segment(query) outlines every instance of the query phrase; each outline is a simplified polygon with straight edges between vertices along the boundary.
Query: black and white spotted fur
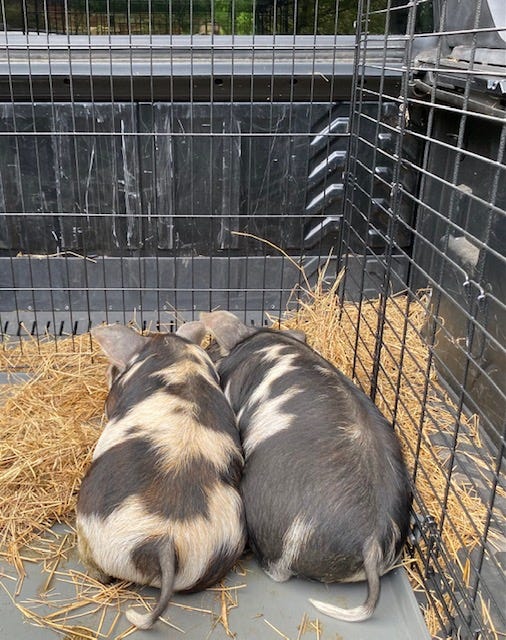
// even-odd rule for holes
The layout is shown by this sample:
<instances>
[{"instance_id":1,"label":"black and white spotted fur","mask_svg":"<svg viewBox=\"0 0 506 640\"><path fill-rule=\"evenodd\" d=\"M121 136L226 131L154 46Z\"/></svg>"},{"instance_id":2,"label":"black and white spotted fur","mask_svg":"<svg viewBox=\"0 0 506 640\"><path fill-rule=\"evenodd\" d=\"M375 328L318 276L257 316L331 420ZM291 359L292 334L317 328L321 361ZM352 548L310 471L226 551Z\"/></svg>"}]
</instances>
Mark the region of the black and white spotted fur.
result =
<instances>
[{"instance_id":1,"label":"black and white spotted fur","mask_svg":"<svg viewBox=\"0 0 506 640\"><path fill-rule=\"evenodd\" d=\"M408 531L411 498L410 483L397 438L391 426L368 397L338 370L307 345L285 332L247 327L227 311L202 314L202 322L214 335L219 345L218 368L222 386L236 414L245 457L245 466L241 486L250 544L267 573L275 580L283 581L295 575L326 582L368 580L368 596L364 604L354 609L345 609L319 602L312 602L320 611L337 618L350 621L366 620L373 612L379 596L380 576L390 570L399 556Z\"/></svg>"},{"instance_id":2,"label":"black and white spotted fur","mask_svg":"<svg viewBox=\"0 0 506 640\"><path fill-rule=\"evenodd\" d=\"M96 445L92 463L81 485L77 507L78 544L81 558L98 579L105 581L112 577L161 588L160 599L151 613L142 614L131 609L125 615L138 628L149 628L164 611L174 591L197 591L216 583L229 571L243 551L246 538L243 507L238 489L243 463L235 417L220 388L214 366L205 352L185 337L199 342L203 335L200 323L188 323L177 333L143 337L127 327L116 325L99 327L91 331L111 362L109 378L112 385L106 402L107 424Z\"/></svg>"}]
</instances>

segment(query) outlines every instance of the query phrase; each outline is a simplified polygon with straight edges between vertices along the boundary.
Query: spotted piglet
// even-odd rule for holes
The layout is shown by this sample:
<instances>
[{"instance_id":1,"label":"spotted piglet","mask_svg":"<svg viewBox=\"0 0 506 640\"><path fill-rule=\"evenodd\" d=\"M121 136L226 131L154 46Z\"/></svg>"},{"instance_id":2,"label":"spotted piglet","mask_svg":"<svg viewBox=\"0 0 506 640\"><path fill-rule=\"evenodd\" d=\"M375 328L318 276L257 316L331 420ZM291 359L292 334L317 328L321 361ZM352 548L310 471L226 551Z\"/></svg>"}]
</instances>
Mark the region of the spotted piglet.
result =
<instances>
[{"instance_id":1,"label":"spotted piglet","mask_svg":"<svg viewBox=\"0 0 506 640\"><path fill-rule=\"evenodd\" d=\"M370 399L338 370L292 333L247 327L229 312L220 311L201 315L203 323L215 336L220 352L214 351L223 388L236 414L245 457L245 465L241 487L244 503L250 544L267 573L275 580L284 581L294 575L327 582L368 581L368 595L365 603L355 608L347 609L316 601L311 601L321 612L342 620L360 621L372 616L380 593L380 576L390 570L399 556L408 531L411 490L399 444L392 428Z\"/></svg>"},{"instance_id":2,"label":"spotted piglet","mask_svg":"<svg viewBox=\"0 0 506 640\"><path fill-rule=\"evenodd\" d=\"M145 615L130 608L125 614L131 623L142 629L148 629L165 610L174 591L198 591L217 583L230 569L244 550L245 532L243 508L238 489L243 463L235 417L220 388L216 371L207 354L193 342L199 343L204 333L202 323L184 324L176 334L161 334L145 337L124 326L114 325L95 328L91 333L110 360L109 381L111 386L106 402L107 423L94 451L92 464L83 480L77 503L78 546L82 560L99 580L107 581L112 577L161 588L160 597L154 609Z\"/></svg>"}]
</instances>

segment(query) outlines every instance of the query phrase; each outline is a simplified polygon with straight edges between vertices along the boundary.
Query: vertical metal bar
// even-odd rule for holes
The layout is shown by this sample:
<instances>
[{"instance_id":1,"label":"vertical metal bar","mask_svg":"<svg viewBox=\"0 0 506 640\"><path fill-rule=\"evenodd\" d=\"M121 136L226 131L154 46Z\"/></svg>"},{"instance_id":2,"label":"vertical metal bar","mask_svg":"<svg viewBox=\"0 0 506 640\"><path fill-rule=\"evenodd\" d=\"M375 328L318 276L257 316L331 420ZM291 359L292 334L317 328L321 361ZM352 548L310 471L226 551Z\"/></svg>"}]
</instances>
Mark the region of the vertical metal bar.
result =
<instances>
[{"instance_id":1,"label":"vertical metal bar","mask_svg":"<svg viewBox=\"0 0 506 640\"><path fill-rule=\"evenodd\" d=\"M362 0L359 4L359 10L356 23L356 42L355 73L353 83L353 94L350 115L351 120L349 153L350 161L353 156L353 169L349 168L346 183L346 196L351 196L347 214L345 213L343 220L347 224L346 245L347 252L345 256L343 287L344 292L346 288L346 282L349 263L349 257L351 253L351 232L353 223L355 191L354 183L357 170L357 162L359 153L360 131L360 119L364 108L363 89L365 82L365 78L367 47L367 42L369 23L370 0L366 0L365 17L364 16L364 5ZM357 323L355 330L355 335L351 373L352 377L356 377L358 346L360 338L360 325L362 316L361 312L363 297L363 284L365 280L365 265L367 249L364 245L362 274L358 304ZM361 70L360 83L358 79L359 68ZM360 99L355 98L358 92ZM362 53L362 59L360 63L360 53ZM365 25L362 31L362 21ZM362 240L366 244L366 237Z\"/></svg>"},{"instance_id":2,"label":"vertical metal bar","mask_svg":"<svg viewBox=\"0 0 506 640\"><path fill-rule=\"evenodd\" d=\"M104 236L100 228L104 213L104 206L100 191L98 161L100 140L97 129L98 109L95 96L95 83L93 74L92 35L92 27L89 0L85 1L88 52L91 123L91 128L94 135L92 139L92 145L87 175L84 209L86 216L86 228L82 235L83 239L83 252L87 237L92 238L98 250L99 244L98 238ZM105 322L109 323L109 308L106 287L106 269L105 256L96 259L100 262L101 275L104 283L103 294L103 310ZM87 302L87 317L88 325L92 325L90 292L86 290ZM95 210L90 212L90 197L91 193L95 202ZM72 326L75 327L72 317L71 313ZM97 32L99 22L97 17ZM91 187L93 182L93 193Z\"/></svg>"},{"instance_id":3,"label":"vertical metal bar","mask_svg":"<svg viewBox=\"0 0 506 640\"><path fill-rule=\"evenodd\" d=\"M422 407L418 429L418 438L414 466L412 473L413 480L416 481L418 468L419 455L423 440L426 402L430 384L430 372L433 366L433 349L436 339L437 324L432 322L432 331L426 337L429 350L425 374L425 385L421 403ZM427 140L431 138L434 132L436 113L436 89L442 52L442 41L440 37L436 50L436 66L435 77L429 101L426 131ZM423 151L423 157L421 165L421 178L418 192L420 201L424 201L427 187L428 175L427 170L429 163L431 145L425 143ZM435 25L439 32L444 31L447 19L446 15L447 3L443 0L438 25ZM441 288L435 292L436 300L433 304L433 316L438 317L441 300ZM415 234L412 255L418 255L419 236ZM411 286L414 276L412 269L408 281ZM424 213L420 211L415 215L414 224L416 228L417 222L416 216Z\"/></svg>"},{"instance_id":4,"label":"vertical metal bar","mask_svg":"<svg viewBox=\"0 0 506 640\"><path fill-rule=\"evenodd\" d=\"M356 116L359 80L359 69L362 68L362 73L365 65L360 66L360 61L362 34L362 26L364 6L364 0L358 0L355 27L355 36L353 70L349 111L349 132L347 148L346 165L344 172L344 191L343 196L344 200L343 215L340 237L341 252L346 249L344 260L344 270L341 289L343 298L345 294L348 269L348 261L350 241L351 221L353 210L352 203L354 190L353 182L356 171L358 152L358 141L359 125ZM352 367L353 376L355 369L355 362ZM362 97L360 93L360 102Z\"/></svg>"},{"instance_id":5,"label":"vertical metal bar","mask_svg":"<svg viewBox=\"0 0 506 640\"><path fill-rule=\"evenodd\" d=\"M366 212L366 222L363 242L362 263L361 275L359 283L360 297L358 303L357 325L354 355L353 371L355 372L357 361L358 346L362 313L363 296L367 266L368 256L371 252L368 242L368 233L371 221L374 190L376 176L375 171L377 159L377 142L379 138L379 132L383 102L383 97L385 76L384 71L387 60L389 25L389 19L392 1L388 0L387 5L387 14L384 32L384 40L382 66L382 72L380 78L378 103L377 110L377 117L375 129L375 143L372 154L369 188L369 197ZM378 372L373 370L371 377L371 383L370 390L371 398L375 399L375 376ZM365 57L367 54L367 40L369 33L369 25L366 21L364 52L364 70L366 62ZM356 116L360 122L361 115L367 104L361 101L360 107ZM362 80L361 95L365 84L365 80L362 75ZM367 17L369 17L370 5L368 0ZM376 366L379 366L379 357L375 360ZM381 321L381 316L378 316L378 326Z\"/></svg>"},{"instance_id":6,"label":"vertical metal bar","mask_svg":"<svg viewBox=\"0 0 506 640\"><path fill-rule=\"evenodd\" d=\"M193 161L194 157L194 99L193 89L194 67L193 44L193 0L190 0L190 90L190 184L195 185L194 169L194 165ZM195 300L195 276L194 255L192 250L191 261L191 319L194 320ZM191 246L195 246L195 213L193 187L190 192L191 210Z\"/></svg>"},{"instance_id":7,"label":"vertical metal bar","mask_svg":"<svg viewBox=\"0 0 506 640\"><path fill-rule=\"evenodd\" d=\"M398 220L401 189L400 174L402 163L402 151L408 117L408 106L409 68L412 59L413 39L415 24L417 0L408 8L408 21L406 31L407 39L406 46L405 69L401 83L401 97L403 101L399 108L399 122L395 156L396 160L393 173L390 210L391 214L389 221L389 242L386 249L386 267L384 271L375 350L371 389L371 397L374 401L377 390L377 379L383 342L384 320L389 292L389 286ZM388 17L387 19L386 30L388 27Z\"/></svg>"},{"instance_id":8,"label":"vertical metal bar","mask_svg":"<svg viewBox=\"0 0 506 640\"><path fill-rule=\"evenodd\" d=\"M20 162L20 153L19 136L16 111L16 105L14 97L14 84L12 70L10 49L9 48L9 37L7 27L6 19L5 0L1 0L2 6L3 27L5 36L8 79L10 98L10 103L12 111L13 138L15 149L15 154L14 163L22 213L26 211ZM21 332L20 306L17 291L16 279L14 265L14 257L12 251L12 247L9 247L9 263L10 273L13 285L13 295L15 306L17 327L17 331ZM21 351L23 348L23 342L21 339L20 343Z\"/></svg>"},{"instance_id":9,"label":"vertical metal bar","mask_svg":"<svg viewBox=\"0 0 506 640\"><path fill-rule=\"evenodd\" d=\"M331 106L334 102L334 93L337 50L339 23L339 0L335 0L334 11L334 40L332 60L332 71L330 76L327 80L329 84L329 92L328 101ZM342 251L341 238L343 222L345 201L344 194L346 179L346 173L344 168L342 175L343 177L343 197L341 207L341 214L339 228L338 246L334 248L335 252L336 270L330 274L337 277ZM327 158L330 154L332 139L328 138L326 144L326 148ZM323 185L324 191L327 187L328 183L328 172L326 172ZM332 119L332 107L329 111L328 126L330 132L330 126Z\"/></svg>"},{"instance_id":10,"label":"vertical metal bar","mask_svg":"<svg viewBox=\"0 0 506 640\"><path fill-rule=\"evenodd\" d=\"M278 211L278 217L277 224L280 230L279 237L280 246L285 250L290 250L285 238L283 240L283 229L287 228L288 234L288 241L290 241L292 235L293 223L292 217L296 214L290 209L289 203L290 179L293 169L293 164L292 160L293 152L293 138L288 137L282 140L286 147L284 151L288 161L286 166L288 177L285 181L284 195L282 199L285 203L285 210ZM291 75L289 89L288 108L288 112L279 117L288 118L287 127L288 133L292 134L292 126L294 99L294 84L295 80L294 76L295 68L297 13L297 0L294 0L292 40ZM271 309L271 312L278 316L282 315L283 308L285 269L285 259L283 255L280 261L279 288L279 292L277 309ZM303 226L303 219L300 219L301 227ZM288 29L288 18L287 16L286 29ZM299 251L302 257L303 251ZM301 242L301 250L303 245Z\"/></svg>"},{"instance_id":11,"label":"vertical metal bar","mask_svg":"<svg viewBox=\"0 0 506 640\"><path fill-rule=\"evenodd\" d=\"M278 16L278 1L274 0L273 6L272 27L273 40L271 60L269 107L269 132L272 137L266 162L265 176L267 209L266 213L270 216L273 215L271 200L272 196L271 191L271 165L273 158L273 154L277 144L278 122L274 130L274 103L276 76L275 77L277 24ZM262 243L263 263L261 306L261 312L262 324L264 323L266 308L266 292L268 263L267 256L267 246ZM263 216L260 237L265 238L267 234L267 218Z\"/></svg>"},{"instance_id":12,"label":"vertical metal bar","mask_svg":"<svg viewBox=\"0 0 506 640\"><path fill-rule=\"evenodd\" d=\"M173 271L174 305L175 309L179 309L178 298L178 248L175 242L171 242L173 253ZM169 94L170 98L169 113L169 119L171 134L175 129L174 101L175 99L174 80L174 76L171 72L169 83ZM174 62L173 51L174 20L173 11L173 1L169 0L170 47L170 66L172 71ZM171 213L178 214L178 204L176 198L176 183L174 179L171 182L169 197ZM175 154L176 140L171 137L169 143L171 151L171 162L175 162ZM178 219L174 217L171 232L174 238L174 229ZM172 176L175 167L170 170Z\"/></svg>"},{"instance_id":13,"label":"vertical metal bar","mask_svg":"<svg viewBox=\"0 0 506 640\"><path fill-rule=\"evenodd\" d=\"M211 0L211 61L210 90L210 103L209 108L210 120L208 129L210 134L209 141L209 164L210 172L209 176L210 194L208 216L210 213L210 232L208 240L208 256L209 264L208 287L208 307L212 307L213 265L213 259L214 247L218 245L215 241L215 230L214 217L218 210L215 206L215 175L214 164L215 160L214 147L214 141L215 127L219 126L220 122L214 122L219 118L215 118L214 101L214 52L215 36L214 38L215 23L214 0ZM222 174L221 189L225 188ZM217 147L224 150L224 144L223 143ZM223 136L220 140L224 141ZM219 224L222 224L220 219Z\"/></svg>"},{"instance_id":14,"label":"vertical metal bar","mask_svg":"<svg viewBox=\"0 0 506 640\"><path fill-rule=\"evenodd\" d=\"M37 121L35 109L35 102L33 85L31 52L29 44L30 35L28 29L25 36L25 43L27 55L28 69L28 82L30 98L30 108L33 126L33 132L37 134ZM48 213L47 209L46 200L42 184L39 142L39 137L34 135L35 159L37 175L39 208L41 212ZM34 319L34 328L37 341L39 341L39 332L44 333L44 328L40 328L37 318L38 311L37 306L37 300L34 289L35 283L33 272L33 267L30 248L29 250L28 260L31 286L33 290L32 294ZM52 278L50 260L48 255L45 260L48 272L49 284L49 294L51 301L51 311L54 327L55 321L52 285ZM23 0L23 8L25 19L25 23L29 25L27 11L26 0ZM60 247L56 233L56 243L57 249ZM54 227L51 231L54 237L55 233ZM21 156L19 160L21 164Z\"/></svg>"},{"instance_id":15,"label":"vertical metal bar","mask_svg":"<svg viewBox=\"0 0 506 640\"><path fill-rule=\"evenodd\" d=\"M155 234L152 243L155 268L154 285L156 289L156 306L155 311L156 321L155 326L159 331L161 323L161 310L167 306L161 297L162 286L160 268L160 257L161 243L160 239L161 213L158 209L156 182L156 124L155 120L156 114L154 100L153 37L154 23L157 16L153 11L152 0L149 0L148 5L149 64L149 103L151 131L146 149L146 154L149 147L149 186L147 190L148 196L142 193L142 212L148 216L145 226L144 234ZM172 190L172 183L166 187L169 195ZM147 170L144 165L144 173L141 178L144 182L144 175ZM141 123L141 116L139 112L139 128ZM169 247L173 246L169 238ZM144 105L147 111L148 105ZM143 170L142 164L139 169ZM170 138L167 143L170 145Z\"/></svg>"},{"instance_id":16,"label":"vertical metal bar","mask_svg":"<svg viewBox=\"0 0 506 640\"><path fill-rule=\"evenodd\" d=\"M231 66L229 108L228 131L230 135L230 144L227 145L229 154L230 176L228 180L228 201L233 207L233 192L232 185L234 181L234 152L235 138L232 137L232 132L234 128L234 120L235 102L234 98L235 76L235 22L236 18L235 11L235 0L233 0L231 7L230 22L232 42L231 43ZM237 231L239 222L239 210L235 211L231 211L227 221L227 228L225 231L222 224L222 234L226 241L227 255L226 290L227 309L231 308L231 253L237 243L237 238L231 235L233 231Z\"/></svg>"},{"instance_id":17,"label":"vertical metal bar","mask_svg":"<svg viewBox=\"0 0 506 640\"><path fill-rule=\"evenodd\" d=\"M257 21L256 4L256 0L252 0L252 45L251 68L249 102L249 135L247 139L248 157L247 188L246 186L247 202L246 220L250 220L252 215L252 187L253 157L254 149L256 153L255 139L253 136L253 118L255 95L255 73L256 63L255 59L256 55L256 27ZM244 274L244 314L243 321L247 323L248 302L249 298L248 294L249 282L249 267L250 263L249 259L250 247L250 243L248 239L243 239L239 246L243 246L245 263Z\"/></svg>"},{"instance_id":18,"label":"vertical metal bar","mask_svg":"<svg viewBox=\"0 0 506 640\"><path fill-rule=\"evenodd\" d=\"M455 151L455 159L454 168L452 175L451 184L456 187L462 159L462 155L461 151L463 147L467 117L466 112L470 89L470 83L468 79L465 86L464 95L464 110L460 116L458 134ZM464 400L464 387L459 395L457 414L454 426L454 439L450 455L453 456L455 451L456 439L458 435ZM442 531L445 523L446 515L446 508L452 473L451 467L448 473L443 502L443 507L439 527L440 534ZM456 194L457 190L453 188L450 194L448 220L452 221L455 215L456 207ZM439 291L443 291L443 280L445 261L441 259L441 266L439 270L437 282ZM450 231L450 226L447 225L443 241L443 252L446 256L448 250ZM472 70L472 66L474 59L474 54L476 47L476 34L473 35L474 47L472 48L470 70ZM468 374L469 366L469 360L467 357L464 372L464 386ZM481 0L477 1L475 23L477 23L481 6ZM470 323L469 329L471 340L474 333L474 323ZM472 305L470 310L472 316L473 310Z\"/></svg>"}]
</instances>

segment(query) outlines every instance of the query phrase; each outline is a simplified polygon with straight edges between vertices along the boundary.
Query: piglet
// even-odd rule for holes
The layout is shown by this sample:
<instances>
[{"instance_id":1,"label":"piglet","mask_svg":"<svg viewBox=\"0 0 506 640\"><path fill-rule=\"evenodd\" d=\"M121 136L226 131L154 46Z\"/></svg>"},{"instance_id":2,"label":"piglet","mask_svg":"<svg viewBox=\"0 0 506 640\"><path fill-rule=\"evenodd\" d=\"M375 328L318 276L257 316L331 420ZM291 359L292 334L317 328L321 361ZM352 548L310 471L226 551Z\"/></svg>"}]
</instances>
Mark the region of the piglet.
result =
<instances>
[{"instance_id":1,"label":"piglet","mask_svg":"<svg viewBox=\"0 0 506 640\"><path fill-rule=\"evenodd\" d=\"M83 561L98 580L107 581L112 577L161 588L160 598L153 610L145 615L130 609L125 614L131 623L142 629L149 629L166 608L174 591L199 591L216 583L229 571L243 551L246 537L242 502L238 490L243 463L235 417L220 388L217 374L208 355L198 345L204 334L201 323L184 324L177 333L143 336L124 326L114 325L95 328L92 334L112 363L109 372L110 389L106 402L107 423L96 445L91 465L82 482L77 503L78 548Z\"/></svg>"},{"instance_id":2,"label":"piglet","mask_svg":"<svg viewBox=\"0 0 506 640\"><path fill-rule=\"evenodd\" d=\"M311 601L319 611L344 621L363 621L372 615L380 593L380 576L391 569L399 556L408 531L411 498L410 483L397 438L391 426L368 397L343 374L292 333L247 327L228 311L218 311L200 316L204 325L214 335L219 347L215 352L222 386L237 416L245 458L245 466L241 486L250 544L268 575L276 581L284 581L295 575L324 582L347 582L367 580L368 594L365 603L355 608L347 609L316 601Z\"/></svg>"}]
</instances>

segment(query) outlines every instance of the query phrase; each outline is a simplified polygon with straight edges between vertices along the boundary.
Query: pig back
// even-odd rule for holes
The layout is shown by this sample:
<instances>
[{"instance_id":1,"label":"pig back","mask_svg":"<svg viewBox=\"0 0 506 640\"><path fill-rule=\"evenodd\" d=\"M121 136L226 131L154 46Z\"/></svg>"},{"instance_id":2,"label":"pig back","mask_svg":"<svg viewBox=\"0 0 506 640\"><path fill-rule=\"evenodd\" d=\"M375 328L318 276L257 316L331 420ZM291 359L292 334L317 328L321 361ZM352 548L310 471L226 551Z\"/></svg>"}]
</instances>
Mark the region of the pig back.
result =
<instances>
[{"instance_id":1,"label":"pig back","mask_svg":"<svg viewBox=\"0 0 506 640\"><path fill-rule=\"evenodd\" d=\"M309 347L278 332L261 331L241 343L220 363L220 376L227 396L236 412L246 461L241 487L251 545L266 565L279 558L287 539L296 534L305 549L293 560L293 573L327 581L349 579L361 572L363 541L372 535L380 541L386 565L398 555L407 534L411 496L408 477L397 438L391 426L367 396L339 371Z\"/></svg>"}]
</instances>

